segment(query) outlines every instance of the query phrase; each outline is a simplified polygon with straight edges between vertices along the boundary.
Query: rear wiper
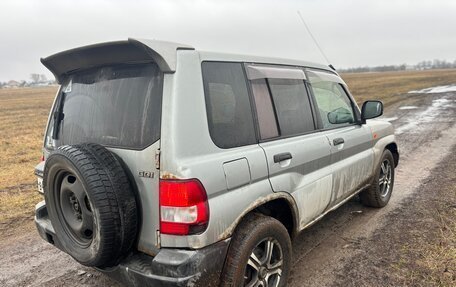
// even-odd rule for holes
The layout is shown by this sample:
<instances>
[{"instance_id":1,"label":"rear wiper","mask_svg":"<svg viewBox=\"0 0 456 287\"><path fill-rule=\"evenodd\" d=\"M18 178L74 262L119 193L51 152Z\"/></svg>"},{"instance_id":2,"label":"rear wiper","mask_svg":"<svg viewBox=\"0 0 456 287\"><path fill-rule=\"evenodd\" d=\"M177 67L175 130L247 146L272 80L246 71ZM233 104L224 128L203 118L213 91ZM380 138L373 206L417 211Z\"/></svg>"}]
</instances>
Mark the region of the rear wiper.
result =
<instances>
[{"instance_id":1,"label":"rear wiper","mask_svg":"<svg viewBox=\"0 0 456 287\"><path fill-rule=\"evenodd\" d=\"M53 124L53 128L52 139L56 140L58 139L60 124L63 119L64 119L64 115L63 110L64 102L66 94L65 92L62 92L61 96L57 104L58 104L53 114L53 120L54 120Z\"/></svg>"}]
</instances>

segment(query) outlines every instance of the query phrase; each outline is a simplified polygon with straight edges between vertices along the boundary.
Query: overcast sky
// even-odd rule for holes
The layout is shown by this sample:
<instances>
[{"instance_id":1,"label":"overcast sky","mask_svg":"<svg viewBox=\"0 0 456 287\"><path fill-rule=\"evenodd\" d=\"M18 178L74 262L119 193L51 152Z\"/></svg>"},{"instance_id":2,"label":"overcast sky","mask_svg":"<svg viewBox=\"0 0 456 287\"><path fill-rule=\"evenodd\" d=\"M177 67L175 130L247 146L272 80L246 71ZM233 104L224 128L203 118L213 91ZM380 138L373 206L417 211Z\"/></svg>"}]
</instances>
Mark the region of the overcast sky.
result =
<instances>
[{"instance_id":1,"label":"overcast sky","mask_svg":"<svg viewBox=\"0 0 456 287\"><path fill-rule=\"evenodd\" d=\"M306 31L297 14L299 10L329 59L336 68L408 63L413 64L422 60L443 59L454 61L456 57L456 0L288 0L276 1L254 0L250 1L232 0L193 1L187 0L142 1L100 0L83 1L47 0L0 0L0 81L19 79L29 80L30 73L44 73L51 77L38 60L42 57L78 46L130 37L149 38L186 43L200 49L301 59L324 63L324 59L320 54Z\"/></svg>"}]
</instances>

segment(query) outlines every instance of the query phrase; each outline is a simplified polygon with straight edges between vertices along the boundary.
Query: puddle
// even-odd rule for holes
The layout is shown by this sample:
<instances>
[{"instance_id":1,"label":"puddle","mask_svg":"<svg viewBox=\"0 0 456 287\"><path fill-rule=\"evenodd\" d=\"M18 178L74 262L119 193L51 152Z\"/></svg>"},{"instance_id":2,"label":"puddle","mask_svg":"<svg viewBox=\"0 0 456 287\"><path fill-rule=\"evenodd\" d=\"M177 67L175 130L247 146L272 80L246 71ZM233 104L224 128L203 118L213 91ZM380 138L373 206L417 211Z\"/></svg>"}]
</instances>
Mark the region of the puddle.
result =
<instances>
[{"instance_id":1,"label":"puddle","mask_svg":"<svg viewBox=\"0 0 456 287\"><path fill-rule=\"evenodd\" d=\"M456 92L456 84L452 84L454 85L449 85L432 87L420 90L409 91L408 93L417 94L424 94L441 93L452 92Z\"/></svg>"},{"instance_id":2,"label":"puddle","mask_svg":"<svg viewBox=\"0 0 456 287\"><path fill-rule=\"evenodd\" d=\"M418 107L416 106L403 106L398 108L401 110L409 110L418 109Z\"/></svg>"},{"instance_id":3,"label":"puddle","mask_svg":"<svg viewBox=\"0 0 456 287\"><path fill-rule=\"evenodd\" d=\"M378 119L381 120L387 121L389 122L394 121L398 119L398 117L383 117Z\"/></svg>"},{"instance_id":4,"label":"puddle","mask_svg":"<svg viewBox=\"0 0 456 287\"><path fill-rule=\"evenodd\" d=\"M432 105L425 110L421 112L417 113L410 118L409 118L407 123L395 129L395 134L401 134L408 131L416 129L421 125L419 124L428 123L434 121L439 115L440 111L449 108L453 107L453 101L445 98L440 98L442 99L437 99L432 101Z\"/></svg>"}]
</instances>

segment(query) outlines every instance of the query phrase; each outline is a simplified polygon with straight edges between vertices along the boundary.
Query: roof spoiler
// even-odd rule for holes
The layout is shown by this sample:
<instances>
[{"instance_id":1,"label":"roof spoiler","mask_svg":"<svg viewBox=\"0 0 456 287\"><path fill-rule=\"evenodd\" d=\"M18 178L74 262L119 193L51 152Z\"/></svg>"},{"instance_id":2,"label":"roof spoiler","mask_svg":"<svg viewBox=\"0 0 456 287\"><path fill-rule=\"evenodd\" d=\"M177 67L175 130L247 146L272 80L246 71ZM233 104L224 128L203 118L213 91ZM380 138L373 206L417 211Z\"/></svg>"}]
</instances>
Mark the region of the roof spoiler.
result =
<instances>
[{"instance_id":1,"label":"roof spoiler","mask_svg":"<svg viewBox=\"0 0 456 287\"><path fill-rule=\"evenodd\" d=\"M176 69L177 59L177 50L195 50L190 46L176 43L153 40L128 38L128 40L102 43L77 48L61 52L41 59L42 64L53 73L59 84L67 74L80 70L111 64L127 64L155 62L164 73L174 73Z\"/></svg>"}]
</instances>

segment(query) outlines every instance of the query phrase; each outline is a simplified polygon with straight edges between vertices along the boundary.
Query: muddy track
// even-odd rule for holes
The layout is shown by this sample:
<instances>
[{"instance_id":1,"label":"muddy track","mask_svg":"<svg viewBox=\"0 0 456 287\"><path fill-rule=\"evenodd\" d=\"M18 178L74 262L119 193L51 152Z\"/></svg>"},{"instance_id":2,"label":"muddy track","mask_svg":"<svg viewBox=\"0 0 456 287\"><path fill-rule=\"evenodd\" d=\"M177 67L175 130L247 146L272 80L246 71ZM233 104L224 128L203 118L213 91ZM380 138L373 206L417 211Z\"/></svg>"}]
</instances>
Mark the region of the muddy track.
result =
<instances>
[{"instance_id":1,"label":"muddy track","mask_svg":"<svg viewBox=\"0 0 456 287\"><path fill-rule=\"evenodd\" d=\"M356 198L341 207L296 237L293 245L294 251L294 264L288 286L337 286L350 264L350 260L360 254L359 246L364 246L372 237L375 232L386 226L393 219L392 214L398 211L405 200L413 196L430 175L431 170L435 168L451 151L452 146L456 144L456 93L442 93L440 94L419 94L413 95L389 108L385 113L385 118L389 118L398 130L397 139L401 155L400 163L396 171L396 182L392 198L388 206L382 209L375 209L363 207ZM80 265L67 255L59 251L39 238L38 234L32 229L28 228L23 234L7 237L0 242L0 286L121 286L94 270Z\"/></svg>"}]
</instances>

